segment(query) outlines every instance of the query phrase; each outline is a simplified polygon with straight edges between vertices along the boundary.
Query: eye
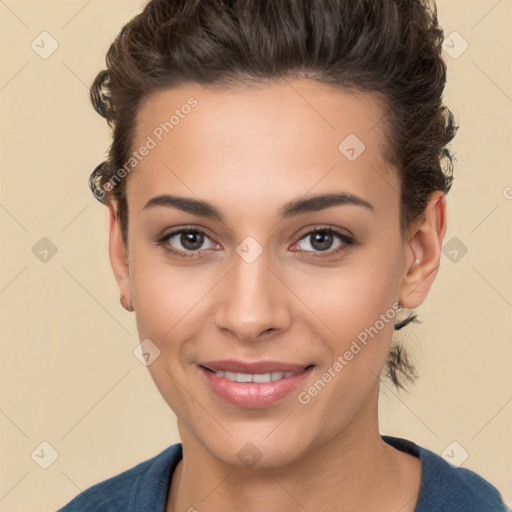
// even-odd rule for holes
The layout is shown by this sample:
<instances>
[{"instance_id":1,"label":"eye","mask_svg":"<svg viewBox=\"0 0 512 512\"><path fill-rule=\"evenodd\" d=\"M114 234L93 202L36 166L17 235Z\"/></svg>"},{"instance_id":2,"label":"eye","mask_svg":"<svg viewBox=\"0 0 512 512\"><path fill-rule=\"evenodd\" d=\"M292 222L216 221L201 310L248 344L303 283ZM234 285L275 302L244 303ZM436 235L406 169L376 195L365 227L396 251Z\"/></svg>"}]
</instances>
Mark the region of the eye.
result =
<instances>
[{"instance_id":1,"label":"eye","mask_svg":"<svg viewBox=\"0 0 512 512\"><path fill-rule=\"evenodd\" d=\"M186 228L182 228L178 230L164 235L156 240L156 243L162 246L165 250L174 254L180 257L195 257L195 254L186 254L189 253L198 253L209 248L214 248L217 246L206 233L198 229ZM203 247L205 240L209 240L212 242L212 246L208 247ZM178 248L172 248L178 245Z\"/></svg>"},{"instance_id":2,"label":"eye","mask_svg":"<svg viewBox=\"0 0 512 512\"><path fill-rule=\"evenodd\" d=\"M350 246L355 244L355 241L350 237L332 228L318 228L305 234L299 241L297 245L304 241L306 242L301 249L306 252L320 253L319 256L323 253L333 254L334 253L339 253L345 250ZM331 248L336 238L338 241L338 245L333 249ZM309 245L312 249L308 249Z\"/></svg>"}]
</instances>

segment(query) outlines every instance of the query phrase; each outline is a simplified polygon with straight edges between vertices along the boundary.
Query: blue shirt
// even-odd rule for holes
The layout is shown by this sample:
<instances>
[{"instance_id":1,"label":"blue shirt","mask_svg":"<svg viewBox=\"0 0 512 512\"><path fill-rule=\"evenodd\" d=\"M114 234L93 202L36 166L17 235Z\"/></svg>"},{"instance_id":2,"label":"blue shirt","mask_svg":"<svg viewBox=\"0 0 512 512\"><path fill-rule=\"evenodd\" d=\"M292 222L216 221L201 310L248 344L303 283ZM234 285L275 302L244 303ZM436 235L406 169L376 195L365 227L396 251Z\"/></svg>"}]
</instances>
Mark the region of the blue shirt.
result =
<instances>
[{"instance_id":1,"label":"blue shirt","mask_svg":"<svg viewBox=\"0 0 512 512\"><path fill-rule=\"evenodd\" d=\"M168 490L172 475L182 456L182 444L178 443L168 447L157 455L123 472L91 486L83 491L57 512L165 512ZM395 448L419 457L422 470L422 478L418 502L414 512L512 512L505 505L497 489L476 473L466 468L453 466L444 460L441 456L406 439L382 435L382 439Z\"/></svg>"}]
</instances>

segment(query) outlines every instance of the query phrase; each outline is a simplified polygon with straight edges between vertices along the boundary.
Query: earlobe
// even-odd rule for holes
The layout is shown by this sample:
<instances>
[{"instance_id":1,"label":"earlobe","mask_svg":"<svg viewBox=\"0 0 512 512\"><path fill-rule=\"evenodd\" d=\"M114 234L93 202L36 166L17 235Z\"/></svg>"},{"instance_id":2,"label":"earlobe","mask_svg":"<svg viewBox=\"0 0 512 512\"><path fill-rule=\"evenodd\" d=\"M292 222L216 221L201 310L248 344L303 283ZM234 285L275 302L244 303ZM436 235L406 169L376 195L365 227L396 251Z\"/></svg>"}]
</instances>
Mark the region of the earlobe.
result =
<instances>
[{"instance_id":1,"label":"earlobe","mask_svg":"<svg viewBox=\"0 0 512 512\"><path fill-rule=\"evenodd\" d=\"M114 275L119 287L121 298L121 303L125 309L132 311L131 291L129 277L129 271L128 260L121 233L120 223L117 217L117 205L113 200L108 204L109 214L109 256Z\"/></svg>"},{"instance_id":2,"label":"earlobe","mask_svg":"<svg viewBox=\"0 0 512 512\"><path fill-rule=\"evenodd\" d=\"M399 301L405 308L414 309L423 303L435 279L440 263L442 244L447 229L446 218L446 203L445 196L440 190L432 194L423 216L411 232L411 236L406 246L406 272L403 278Z\"/></svg>"}]
</instances>

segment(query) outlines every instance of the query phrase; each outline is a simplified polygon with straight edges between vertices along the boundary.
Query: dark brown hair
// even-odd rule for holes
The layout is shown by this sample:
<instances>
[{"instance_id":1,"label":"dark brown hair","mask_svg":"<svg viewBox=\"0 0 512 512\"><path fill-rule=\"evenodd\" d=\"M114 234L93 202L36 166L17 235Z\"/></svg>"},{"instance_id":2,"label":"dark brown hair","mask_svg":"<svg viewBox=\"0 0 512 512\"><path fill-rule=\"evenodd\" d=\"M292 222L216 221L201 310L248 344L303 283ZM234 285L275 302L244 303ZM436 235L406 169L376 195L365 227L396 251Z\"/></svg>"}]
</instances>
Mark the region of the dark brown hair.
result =
<instances>
[{"instance_id":1,"label":"dark brown hair","mask_svg":"<svg viewBox=\"0 0 512 512\"><path fill-rule=\"evenodd\" d=\"M423 214L431 194L438 190L447 193L451 187L453 176L452 155L446 147L457 131L452 112L441 103L446 79L446 66L442 56L443 31L438 24L436 4L427 0L150 0L141 13L125 24L107 52L105 69L98 73L91 87L91 100L96 111L105 118L113 131L107 159L94 170L89 179L89 185L96 198L106 205L112 198L118 202L118 213L124 244L127 249L128 206L126 199L126 179L115 181L119 169L126 165L132 152L137 112L143 100L156 91L190 82L226 88L290 78L306 78L340 88L375 93L386 109L382 120L386 136L385 158L398 170L401 185L400 224L402 237L410 225ZM418 377L403 346L394 339L386 364L385 374L397 388L405 388L403 380L413 381ZM418 318L413 314L394 325L397 331Z\"/></svg>"}]
</instances>

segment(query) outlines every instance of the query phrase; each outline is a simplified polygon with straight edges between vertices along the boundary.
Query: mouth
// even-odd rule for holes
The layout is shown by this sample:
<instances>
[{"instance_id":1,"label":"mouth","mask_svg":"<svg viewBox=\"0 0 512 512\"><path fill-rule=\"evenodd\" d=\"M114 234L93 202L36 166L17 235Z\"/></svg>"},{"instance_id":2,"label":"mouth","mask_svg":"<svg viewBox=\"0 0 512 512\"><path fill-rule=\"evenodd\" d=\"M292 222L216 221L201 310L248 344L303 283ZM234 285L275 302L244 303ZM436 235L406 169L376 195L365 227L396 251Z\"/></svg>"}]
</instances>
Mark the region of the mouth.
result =
<instances>
[{"instance_id":1,"label":"mouth","mask_svg":"<svg viewBox=\"0 0 512 512\"><path fill-rule=\"evenodd\" d=\"M247 408L259 408L267 406L276 402L288 395L295 389L313 372L314 364L305 365L266 361L249 363L230 360L207 362L198 365L200 372L205 378L208 385L217 395L232 404Z\"/></svg>"}]
</instances>

